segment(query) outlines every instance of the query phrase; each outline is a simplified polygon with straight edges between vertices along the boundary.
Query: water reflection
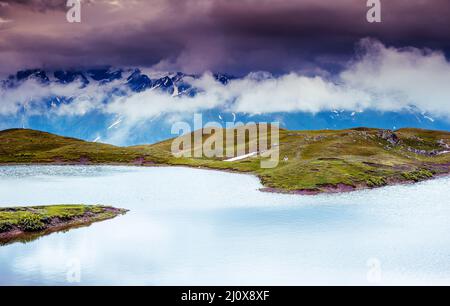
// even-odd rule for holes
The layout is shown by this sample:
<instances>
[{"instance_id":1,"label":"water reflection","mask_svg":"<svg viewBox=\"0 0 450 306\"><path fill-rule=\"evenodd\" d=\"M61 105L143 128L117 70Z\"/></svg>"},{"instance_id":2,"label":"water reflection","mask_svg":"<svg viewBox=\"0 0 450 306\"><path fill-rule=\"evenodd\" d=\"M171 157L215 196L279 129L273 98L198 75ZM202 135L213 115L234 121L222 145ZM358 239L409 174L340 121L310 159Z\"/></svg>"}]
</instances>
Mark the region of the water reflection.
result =
<instances>
[{"instance_id":1,"label":"water reflection","mask_svg":"<svg viewBox=\"0 0 450 306\"><path fill-rule=\"evenodd\" d=\"M306 196L282 195L259 192L260 184L253 176L183 168L69 167L0 167L0 206L64 203L106 204L131 210L128 215L64 233L57 233L26 244L16 244L0 247L0 284L51 284L72 285L67 278L73 262L79 262L81 284L211 285L355 284L370 284L368 260L375 259L379 261L382 274L381 282L390 284L421 283L450 283L450 236L450 206L445 192L449 190L450 180L446 178L409 186L396 186L375 190L336 195Z\"/></svg>"}]
</instances>

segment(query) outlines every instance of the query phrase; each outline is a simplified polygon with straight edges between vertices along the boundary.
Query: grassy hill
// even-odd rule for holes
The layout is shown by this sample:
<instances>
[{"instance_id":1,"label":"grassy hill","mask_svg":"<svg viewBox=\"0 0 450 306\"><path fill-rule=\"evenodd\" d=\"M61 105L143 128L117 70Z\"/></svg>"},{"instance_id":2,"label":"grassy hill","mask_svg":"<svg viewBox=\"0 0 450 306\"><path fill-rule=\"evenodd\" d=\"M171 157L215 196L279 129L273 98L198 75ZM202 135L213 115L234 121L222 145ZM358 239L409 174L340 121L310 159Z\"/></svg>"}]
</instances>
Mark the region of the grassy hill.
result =
<instances>
[{"instance_id":1,"label":"grassy hill","mask_svg":"<svg viewBox=\"0 0 450 306\"><path fill-rule=\"evenodd\" d=\"M37 163L60 164L124 164L147 165L181 165L253 173L260 178L267 191L275 191L311 194L322 192L333 192L375 187L396 183L419 181L450 172L450 145L450 132L413 129L402 129L394 132L376 129L358 128L349 130L301 131L280 130L280 163L275 169L260 169L260 157L251 157L230 163L223 158L175 158L171 153L172 140L168 140L152 145L137 146L124 148L103 144L85 142L77 139L62 137L42 132L27 130L8 130L0 132L0 164L24 164ZM224 145L225 152L230 149L225 140ZM200 147L192 147L193 152Z\"/></svg>"},{"instance_id":2,"label":"grassy hill","mask_svg":"<svg viewBox=\"0 0 450 306\"><path fill-rule=\"evenodd\" d=\"M59 136L43 132L24 129L13 129L9 130L0 131L0 164L11 163L61 163L59 164L88 163L98 164L107 163L131 163L140 156L140 152L136 152L131 149L115 147L115 146L97 143L87 142L77 139Z\"/></svg>"}]
</instances>

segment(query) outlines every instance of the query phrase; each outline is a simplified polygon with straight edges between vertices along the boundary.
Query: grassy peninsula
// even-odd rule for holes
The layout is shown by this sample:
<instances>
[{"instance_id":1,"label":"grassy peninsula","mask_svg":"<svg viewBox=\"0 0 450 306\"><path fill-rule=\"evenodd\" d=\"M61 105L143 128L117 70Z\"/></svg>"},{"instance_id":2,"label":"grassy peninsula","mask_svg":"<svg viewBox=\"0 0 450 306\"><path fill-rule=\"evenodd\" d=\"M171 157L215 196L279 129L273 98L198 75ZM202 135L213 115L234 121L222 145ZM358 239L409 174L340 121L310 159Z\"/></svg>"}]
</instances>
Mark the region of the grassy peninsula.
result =
<instances>
[{"instance_id":1,"label":"grassy peninsula","mask_svg":"<svg viewBox=\"0 0 450 306\"><path fill-rule=\"evenodd\" d=\"M16 207L6 208L0 208L0 245L4 245L10 243L18 241L28 241L59 231L65 231L74 228L87 226L93 223L110 219L127 212L126 210L106 206L88 205L52 205L50 206Z\"/></svg>"},{"instance_id":2,"label":"grassy peninsula","mask_svg":"<svg viewBox=\"0 0 450 306\"><path fill-rule=\"evenodd\" d=\"M259 177L266 191L307 194L315 194L323 192L337 192L378 187L393 184L419 181L450 173L450 132L415 129L402 129L394 131L368 128L355 128L343 130L299 131L280 130L279 148L280 152L280 164L274 169L260 169L260 156L254 156L231 162L223 158L175 158L171 153L171 139L156 144L127 147L117 147L110 145L86 142L81 140L54 135L43 132L22 129L0 131L0 164L6 165L17 164L93 164L138 165L142 166L155 165L178 165L250 173ZM224 141L224 151L233 149ZM204 134L204 141L209 137ZM200 149L194 146L193 151Z\"/></svg>"}]
</instances>

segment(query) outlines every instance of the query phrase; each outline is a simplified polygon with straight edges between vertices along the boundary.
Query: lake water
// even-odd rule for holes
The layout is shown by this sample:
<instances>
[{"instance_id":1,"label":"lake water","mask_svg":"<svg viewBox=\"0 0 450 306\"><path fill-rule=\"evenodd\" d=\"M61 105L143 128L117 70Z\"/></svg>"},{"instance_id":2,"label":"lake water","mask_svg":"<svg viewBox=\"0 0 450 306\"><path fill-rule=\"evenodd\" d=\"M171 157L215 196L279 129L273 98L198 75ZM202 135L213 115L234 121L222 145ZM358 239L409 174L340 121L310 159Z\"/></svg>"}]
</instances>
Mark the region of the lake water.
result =
<instances>
[{"instance_id":1,"label":"lake water","mask_svg":"<svg viewBox=\"0 0 450 306\"><path fill-rule=\"evenodd\" d=\"M450 178L443 178L414 185L394 186L374 190L332 195L306 196L273 194L259 192L260 184L256 176L183 168L83 167L34 166L30 167L0 167L0 206L59 204L102 204L131 209L126 215L88 227L50 235L26 244L18 243L0 247L0 284L74 285L78 284L215 285L387 284L450 284Z\"/></svg>"}]
</instances>

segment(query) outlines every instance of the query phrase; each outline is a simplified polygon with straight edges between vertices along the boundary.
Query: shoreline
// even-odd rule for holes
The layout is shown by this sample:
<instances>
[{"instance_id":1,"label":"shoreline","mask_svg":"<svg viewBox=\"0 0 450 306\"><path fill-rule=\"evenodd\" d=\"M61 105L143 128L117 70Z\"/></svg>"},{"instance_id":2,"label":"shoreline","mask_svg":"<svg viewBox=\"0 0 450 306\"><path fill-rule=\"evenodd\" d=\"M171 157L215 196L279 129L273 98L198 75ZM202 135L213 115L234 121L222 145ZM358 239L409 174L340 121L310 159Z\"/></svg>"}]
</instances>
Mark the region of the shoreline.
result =
<instances>
[{"instance_id":1,"label":"shoreline","mask_svg":"<svg viewBox=\"0 0 450 306\"><path fill-rule=\"evenodd\" d=\"M94 223L109 220L121 215L127 214L128 210L116 208L108 206L95 206L91 205L85 207L98 209L95 211L91 210L87 211L82 214L74 216L69 216L62 214L45 218L45 222L42 225L43 228L36 230L30 230L24 229L22 225L18 224L6 224L7 229L0 233L0 246L4 246L16 242L27 242L58 232L64 232L73 229L90 226ZM29 206L8 208L4 207L0 207L0 212L14 213L17 212L37 215L36 211L43 209L54 207L58 207L58 205L50 206ZM68 205L68 210L70 210L71 205Z\"/></svg>"},{"instance_id":2,"label":"shoreline","mask_svg":"<svg viewBox=\"0 0 450 306\"><path fill-rule=\"evenodd\" d=\"M64 163L55 162L53 163L14 163L0 164L0 167L15 166L78 166L99 167L103 166L118 167L130 167L141 168L164 167L171 168L176 167L192 169L215 171L244 175L250 175L257 178L262 187L258 189L261 192L282 194L293 195L312 196L324 194L337 194L353 192L364 190L370 190L399 185L411 185L422 182L445 177L450 176L450 172L434 174L432 177L421 179L417 181L412 181L404 179L388 179L385 185L371 187L364 184L360 184L350 185L342 183L334 184L326 184L315 189L284 190L284 189L263 186L261 178L257 174L250 171L246 172L232 169L222 169L202 166L177 165L150 163L146 164L126 163L103 163L99 164L91 163L76 163L72 162Z\"/></svg>"},{"instance_id":3,"label":"shoreline","mask_svg":"<svg viewBox=\"0 0 450 306\"><path fill-rule=\"evenodd\" d=\"M441 174L437 174L430 178L420 180L416 182L412 181L404 180L397 180L394 182L388 183L382 186L372 187L360 185L354 186L343 184L337 184L340 186L334 187L331 186L327 187L326 191L320 190L307 189L299 190L284 190L275 188L265 187L258 189L262 192L272 193L293 195L312 196L328 194L342 194L361 191L368 190L374 190L383 188L387 187L398 186L414 185L423 182L435 180L447 177L450 177L450 173L445 173Z\"/></svg>"}]
</instances>

